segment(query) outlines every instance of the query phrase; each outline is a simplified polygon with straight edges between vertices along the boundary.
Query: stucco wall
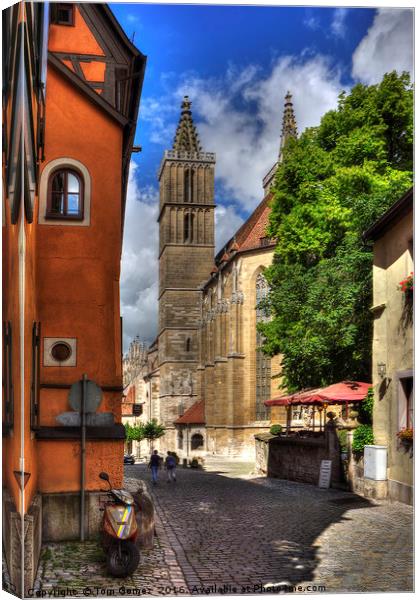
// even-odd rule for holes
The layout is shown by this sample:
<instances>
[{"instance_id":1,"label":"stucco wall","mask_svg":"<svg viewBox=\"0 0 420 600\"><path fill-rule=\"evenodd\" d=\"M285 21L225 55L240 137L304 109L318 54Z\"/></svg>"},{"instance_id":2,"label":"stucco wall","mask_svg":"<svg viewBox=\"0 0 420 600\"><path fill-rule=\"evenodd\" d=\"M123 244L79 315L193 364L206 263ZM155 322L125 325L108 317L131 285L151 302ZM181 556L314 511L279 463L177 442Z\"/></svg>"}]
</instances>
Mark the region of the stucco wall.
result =
<instances>
[{"instance_id":1,"label":"stucco wall","mask_svg":"<svg viewBox=\"0 0 420 600\"><path fill-rule=\"evenodd\" d=\"M396 435L400 429L398 405L401 392L401 378L412 375L413 365L413 328L410 305L404 293L398 290L398 284L413 271L412 243L413 233L412 212L403 217L374 244L374 259L373 274L374 294L373 303L374 319L373 354L373 381L375 392L375 397L373 418L375 443L388 446L388 461L389 495L391 499L402 500L412 495L413 475L413 461L410 450L402 447ZM386 378L379 377L377 366L380 362L386 365Z\"/></svg>"}]
</instances>

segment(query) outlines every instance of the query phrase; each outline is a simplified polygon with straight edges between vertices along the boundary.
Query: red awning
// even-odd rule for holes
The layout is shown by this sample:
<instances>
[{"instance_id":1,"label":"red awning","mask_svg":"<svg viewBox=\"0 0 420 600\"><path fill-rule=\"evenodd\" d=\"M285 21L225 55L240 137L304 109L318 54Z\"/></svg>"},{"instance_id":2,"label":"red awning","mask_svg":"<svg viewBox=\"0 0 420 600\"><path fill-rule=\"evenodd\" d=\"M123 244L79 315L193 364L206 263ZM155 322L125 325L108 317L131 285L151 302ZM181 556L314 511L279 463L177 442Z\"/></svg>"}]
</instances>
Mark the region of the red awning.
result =
<instances>
[{"instance_id":1,"label":"red awning","mask_svg":"<svg viewBox=\"0 0 420 600\"><path fill-rule=\"evenodd\" d=\"M313 394L315 394L321 391L321 388L314 388L300 391L289 395L285 395L265 401L265 406L287 406L299 404L306 404L307 399ZM307 402L311 404L311 401Z\"/></svg>"},{"instance_id":2,"label":"red awning","mask_svg":"<svg viewBox=\"0 0 420 600\"><path fill-rule=\"evenodd\" d=\"M265 402L265 406L279 406L304 405L317 403L321 404L327 402L331 404L336 404L361 401L366 398L368 391L372 384L361 382L344 381L339 383L333 384L327 387L300 391L294 394L274 398Z\"/></svg>"}]
</instances>

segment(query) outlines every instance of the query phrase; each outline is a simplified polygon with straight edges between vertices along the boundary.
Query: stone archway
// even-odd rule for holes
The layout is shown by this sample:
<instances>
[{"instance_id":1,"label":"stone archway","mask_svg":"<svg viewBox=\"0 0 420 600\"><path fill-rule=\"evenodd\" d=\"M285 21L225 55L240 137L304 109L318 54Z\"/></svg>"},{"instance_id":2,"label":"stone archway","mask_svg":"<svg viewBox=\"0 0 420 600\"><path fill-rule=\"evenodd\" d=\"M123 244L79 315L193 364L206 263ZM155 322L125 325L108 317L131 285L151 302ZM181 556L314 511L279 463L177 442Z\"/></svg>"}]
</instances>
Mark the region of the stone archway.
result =
<instances>
[{"instance_id":1,"label":"stone archway","mask_svg":"<svg viewBox=\"0 0 420 600\"><path fill-rule=\"evenodd\" d=\"M200 450L204 449L204 439L203 435L199 433L196 433L192 435L191 440L191 450Z\"/></svg>"}]
</instances>

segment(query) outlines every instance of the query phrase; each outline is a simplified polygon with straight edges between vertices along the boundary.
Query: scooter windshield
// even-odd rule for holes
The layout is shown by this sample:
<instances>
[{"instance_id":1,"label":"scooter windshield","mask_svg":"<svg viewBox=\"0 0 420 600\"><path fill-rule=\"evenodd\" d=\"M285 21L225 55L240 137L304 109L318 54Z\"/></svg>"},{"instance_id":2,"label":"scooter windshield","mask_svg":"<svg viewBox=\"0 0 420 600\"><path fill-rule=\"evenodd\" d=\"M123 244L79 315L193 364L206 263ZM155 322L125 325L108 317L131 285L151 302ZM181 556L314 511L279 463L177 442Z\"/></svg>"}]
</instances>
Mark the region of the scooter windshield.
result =
<instances>
[{"instance_id":1,"label":"scooter windshield","mask_svg":"<svg viewBox=\"0 0 420 600\"><path fill-rule=\"evenodd\" d=\"M134 499L132 495L128 492L125 490L112 489L111 492L115 498L126 505L130 505L134 504Z\"/></svg>"}]
</instances>

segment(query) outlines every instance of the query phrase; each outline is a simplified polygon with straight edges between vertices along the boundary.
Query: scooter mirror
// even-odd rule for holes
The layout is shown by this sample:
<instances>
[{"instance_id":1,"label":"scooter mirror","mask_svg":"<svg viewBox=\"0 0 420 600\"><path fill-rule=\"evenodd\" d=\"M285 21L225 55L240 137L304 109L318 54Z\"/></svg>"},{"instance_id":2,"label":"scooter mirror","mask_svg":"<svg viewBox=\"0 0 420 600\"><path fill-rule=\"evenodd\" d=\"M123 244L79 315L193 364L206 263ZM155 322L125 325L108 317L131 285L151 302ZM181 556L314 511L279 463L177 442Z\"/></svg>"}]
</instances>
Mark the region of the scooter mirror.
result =
<instances>
[{"instance_id":1,"label":"scooter mirror","mask_svg":"<svg viewBox=\"0 0 420 600\"><path fill-rule=\"evenodd\" d=\"M101 478L101 479L109 482L109 477L107 473L106 472L102 472L99 474L99 478Z\"/></svg>"}]
</instances>

